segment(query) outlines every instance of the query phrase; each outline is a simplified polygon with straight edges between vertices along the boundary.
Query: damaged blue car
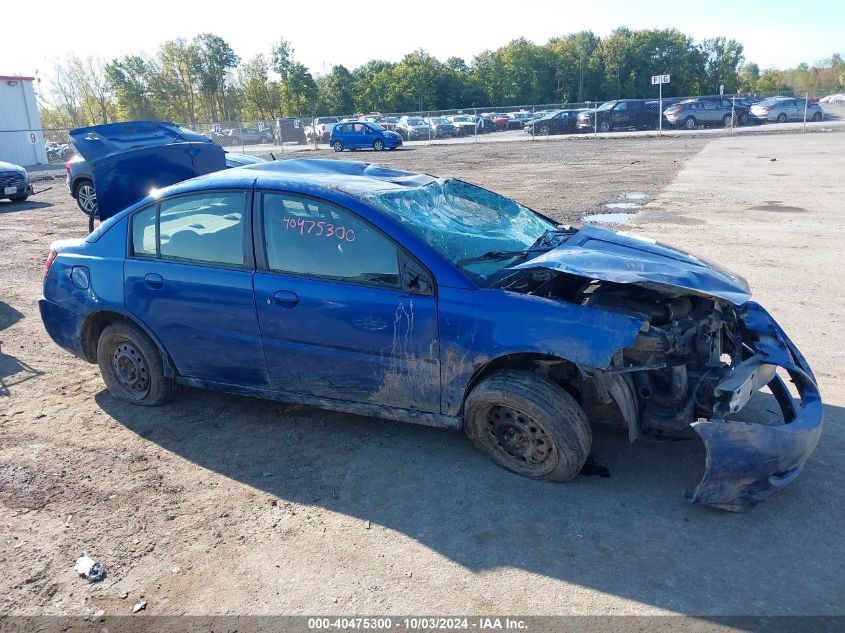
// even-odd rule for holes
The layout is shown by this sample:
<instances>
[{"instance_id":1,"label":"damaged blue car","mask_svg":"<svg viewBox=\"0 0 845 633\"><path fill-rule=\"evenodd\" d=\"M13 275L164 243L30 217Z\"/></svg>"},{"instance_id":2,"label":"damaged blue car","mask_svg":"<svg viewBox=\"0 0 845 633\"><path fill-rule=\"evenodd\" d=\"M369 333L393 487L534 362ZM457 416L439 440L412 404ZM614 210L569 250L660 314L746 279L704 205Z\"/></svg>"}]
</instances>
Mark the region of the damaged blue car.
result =
<instances>
[{"instance_id":1,"label":"damaged blue car","mask_svg":"<svg viewBox=\"0 0 845 633\"><path fill-rule=\"evenodd\" d=\"M155 191L111 217L86 238L54 242L45 265L41 315L48 333L60 346L99 367L108 390L117 398L140 405L162 405L177 395L180 384L461 430L497 465L527 477L563 482L576 477L590 454L593 424L618 425L633 441L643 436L701 436L707 451L706 473L689 500L732 510L744 509L795 478L817 444L822 427L822 406L815 378L807 362L771 316L750 298L747 282L723 268L659 243L594 227L568 228L512 200L472 184L358 162L295 159L252 165L202 176ZM777 425L737 421L734 417L763 386L776 398L784 419ZM793 395L781 374L796 385Z\"/></svg>"}]
</instances>

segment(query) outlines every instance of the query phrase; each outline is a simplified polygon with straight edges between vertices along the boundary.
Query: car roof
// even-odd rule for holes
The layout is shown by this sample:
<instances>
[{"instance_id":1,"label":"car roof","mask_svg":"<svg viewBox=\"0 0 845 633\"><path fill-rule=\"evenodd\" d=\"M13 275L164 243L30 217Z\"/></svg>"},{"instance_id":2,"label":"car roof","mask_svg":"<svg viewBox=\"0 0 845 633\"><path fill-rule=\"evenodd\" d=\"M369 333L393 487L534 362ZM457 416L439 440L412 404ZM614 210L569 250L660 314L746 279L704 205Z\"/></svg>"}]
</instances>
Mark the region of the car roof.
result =
<instances>
[{"instance_id":1,"label":"car roof","mask_svg":"<svg viewBox=\"0 0 845 633\"><path fill-rule=\"evenodd\" d=\"M376 191L401 189L426 185L437 180L433 176L391 168L386 166L357 161L322 159L288 159L254 164L205 175L172 186L162 190L162 194L169 195L198 189L253 186L290 190L313 194L328 190L340 191L356 198Z\"/></svg>"}]
</instances>

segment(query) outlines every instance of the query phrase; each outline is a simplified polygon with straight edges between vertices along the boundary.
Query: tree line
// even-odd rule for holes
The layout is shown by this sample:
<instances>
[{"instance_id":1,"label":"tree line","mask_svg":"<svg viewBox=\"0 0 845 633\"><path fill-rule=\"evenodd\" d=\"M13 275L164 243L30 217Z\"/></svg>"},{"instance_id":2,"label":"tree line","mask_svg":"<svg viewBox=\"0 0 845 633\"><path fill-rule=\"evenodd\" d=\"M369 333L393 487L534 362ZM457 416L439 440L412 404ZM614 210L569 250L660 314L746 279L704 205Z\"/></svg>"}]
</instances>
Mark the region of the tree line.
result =
<instances>
[{"instance_id":1,"label":"tree line","mask_svg":"<svg viewBox=\"0 0 845 633\"><path fill-rule=\"evenodd\" d=\"M842 89L845 84L845 63L839 54L813 65L803 64L786 70L762 69L744 59L743 46L735 40L717 36L698 43L676 29L632 30L622 27L603 39L588 30L554 38L539 46L521 37L499 48L478 53L469 62L454 56L442 62L423 49L408 53L398 62L374 59L352 70L337 64L326 74L315 76L295 56L290 43L282 38L266 52L243 61L222 37L208 33L164 42L153 55L131 54L107 62L96 58L79 59L75 54L54 62L45 91L39 90L44 128L67 128L121 120L146 119L171 120L188 126L200 122L254 121L289 116L303 117L373 111L390 112L422 111L495 106L577 103L618 98L652 98L657 95L649 77L662 73L672 74L671 84L664 86L664 96L716 94L722 84L726 93L768 93L790 89L798 92Z\"/></svg>"}]
</instances>

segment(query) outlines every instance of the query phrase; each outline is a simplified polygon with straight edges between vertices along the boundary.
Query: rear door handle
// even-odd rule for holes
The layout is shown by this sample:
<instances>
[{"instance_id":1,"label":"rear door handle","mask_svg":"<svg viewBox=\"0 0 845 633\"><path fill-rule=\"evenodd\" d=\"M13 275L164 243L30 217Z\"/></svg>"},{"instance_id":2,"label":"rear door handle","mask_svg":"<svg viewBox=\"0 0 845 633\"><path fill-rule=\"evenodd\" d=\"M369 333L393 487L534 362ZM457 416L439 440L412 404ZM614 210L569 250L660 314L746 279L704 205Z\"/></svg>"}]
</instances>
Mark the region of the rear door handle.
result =
<instances>
[{"instance_id":1,"label":"rear door handle","mask_svg":"<svg viewBox=\"0 0 845 633\"><path fill-rule=\"evenodd\" d=\"M292 291L281 290L274 293L272 300L268 298L267 303L270 304L274 301L275 303L288 308L294 308L298 303L298 296Z\"/></svg>"},{"instance_id":2,"label":"rear door handle","mask_svg":"<svg viewBox=\"0 0 845 633\"><path fill-rule=\"evenodd\" d=\"M160 274L154 273L149 273L144 276L144 281L147 286L154 288L161 288L163 285L163 278Z\"/></svg>"}]
</instances>

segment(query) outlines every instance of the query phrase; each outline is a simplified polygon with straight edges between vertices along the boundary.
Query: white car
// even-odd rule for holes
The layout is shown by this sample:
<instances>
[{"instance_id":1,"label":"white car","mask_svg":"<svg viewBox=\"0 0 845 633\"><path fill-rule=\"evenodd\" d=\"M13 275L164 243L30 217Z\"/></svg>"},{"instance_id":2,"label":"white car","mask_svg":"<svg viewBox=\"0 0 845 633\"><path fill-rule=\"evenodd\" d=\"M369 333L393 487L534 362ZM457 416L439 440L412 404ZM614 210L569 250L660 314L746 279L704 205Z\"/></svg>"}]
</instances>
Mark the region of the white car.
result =
<instances>
[{"instance_id":1,"label":"white car","mask_svg":"<svg viewBox=\"0 0 845 633\"><path fill-rule=\"evenodd\" d=\"M765 121L782 123L788 121L803 121L806 113L806 121L821 121L825 115L818 103L808 102L801 98L789 97L773 97L752 105L750 109L750 115L760 121Z\"/></svg>"}]
</instances>

